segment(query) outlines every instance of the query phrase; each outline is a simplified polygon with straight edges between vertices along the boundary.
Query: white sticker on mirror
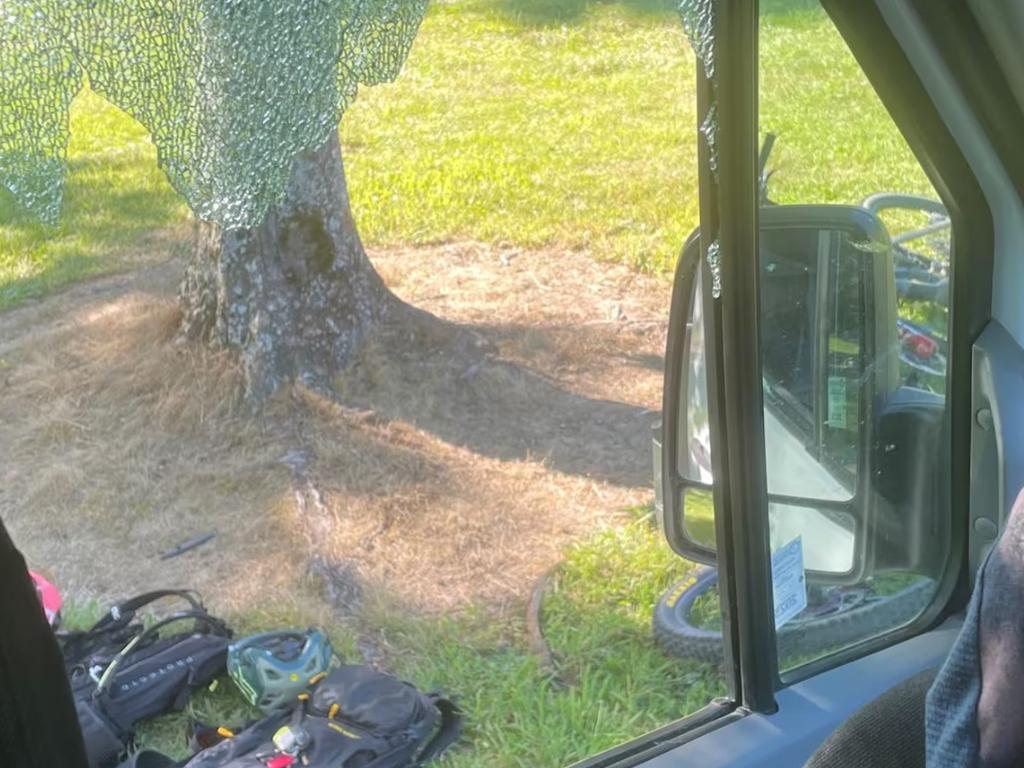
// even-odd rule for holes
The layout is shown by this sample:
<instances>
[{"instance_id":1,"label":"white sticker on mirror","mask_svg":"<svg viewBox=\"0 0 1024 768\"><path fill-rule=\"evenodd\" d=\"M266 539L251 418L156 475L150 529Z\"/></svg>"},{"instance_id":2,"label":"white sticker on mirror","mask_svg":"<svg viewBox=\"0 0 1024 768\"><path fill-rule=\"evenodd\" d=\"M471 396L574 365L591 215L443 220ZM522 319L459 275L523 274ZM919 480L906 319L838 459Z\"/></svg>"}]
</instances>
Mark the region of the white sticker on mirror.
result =
<instances>
[{"instance_id":1,"label":"white sticker on mirror","mask_svg":"<svg viewBox=\"0 0 1024 768\"><path fill-rule=\"evenodd\" d=\"M806 582L803 559L802 538L798 536L771 554L775 626L777 630L804 610L807 606Z\"/></svg>"}]
</instances>

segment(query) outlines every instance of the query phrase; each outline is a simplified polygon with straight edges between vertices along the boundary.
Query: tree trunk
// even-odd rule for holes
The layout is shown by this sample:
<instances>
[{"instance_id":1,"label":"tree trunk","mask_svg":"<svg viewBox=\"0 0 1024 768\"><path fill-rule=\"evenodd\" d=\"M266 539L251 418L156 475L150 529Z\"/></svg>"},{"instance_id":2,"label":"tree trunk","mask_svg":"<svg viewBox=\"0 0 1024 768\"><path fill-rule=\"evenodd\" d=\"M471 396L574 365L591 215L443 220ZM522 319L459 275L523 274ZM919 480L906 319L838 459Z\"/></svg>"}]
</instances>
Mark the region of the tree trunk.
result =
<instances>
[{"instance_id":1,"label":"tree trunk","mask_svg":"<svg viewBox=\"0 0 1024 768\"><path fill-rule=\"evenodd\" d=\"M188 339L239 351L244 367L248 397L261 401L289 381L299 380L317 389L329 389L332 377L351 362L355 354L379 327L397 315L407 317L416 312L395 297L385 285L365 254L351 213L338 138L335 132L321 148L297 157L284 201L269 212L259 227L224 231L210 222L198 222L193 256L179 293L184 311L181 334Z\"/></svg>"}]
</instances>

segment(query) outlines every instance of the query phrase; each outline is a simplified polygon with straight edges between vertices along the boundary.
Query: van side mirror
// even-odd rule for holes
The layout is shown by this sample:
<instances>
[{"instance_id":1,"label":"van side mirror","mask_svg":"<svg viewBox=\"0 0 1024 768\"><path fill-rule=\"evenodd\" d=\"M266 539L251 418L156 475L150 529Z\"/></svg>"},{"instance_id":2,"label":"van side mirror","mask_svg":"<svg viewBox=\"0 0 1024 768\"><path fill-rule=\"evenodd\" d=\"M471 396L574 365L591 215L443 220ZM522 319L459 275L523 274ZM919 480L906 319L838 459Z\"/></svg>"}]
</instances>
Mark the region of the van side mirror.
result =
<instances>
[{"instance_id":1,"label":"van side mirror","mask_svg":"<svg viewBox=\"0 0 1024 768\"><path fill-rule=\"evenodd\" d=\"M899 347L892 247L884 224L872 213L860 207L826 205L764 206L760 213L760 319L767 483L772 551L801 536L805 568L813 577L830 581L857 581L867 573L874 557L876 531L884 529L877 517L886 506L875 490L880 414L900 387ZM704 323L711 306L710 279L700 257L699 232L687 240L676 271L668 337L662 427L655 441L659 513L666 536L675 550L690 559L709 564L715 561L710 439Z\"/></svg>"}]
</instances>

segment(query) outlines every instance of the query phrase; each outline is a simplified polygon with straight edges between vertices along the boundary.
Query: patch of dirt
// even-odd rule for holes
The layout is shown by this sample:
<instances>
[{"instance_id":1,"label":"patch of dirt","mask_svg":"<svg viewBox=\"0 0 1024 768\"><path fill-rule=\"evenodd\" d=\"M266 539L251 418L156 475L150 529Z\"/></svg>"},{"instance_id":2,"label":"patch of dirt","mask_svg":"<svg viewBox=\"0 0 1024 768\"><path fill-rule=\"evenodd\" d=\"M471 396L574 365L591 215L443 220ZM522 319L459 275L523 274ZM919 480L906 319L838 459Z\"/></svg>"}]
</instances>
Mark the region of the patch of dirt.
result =
<instances>
[{"instance_id":1,"label":"patch of dirt","mask_svg":"<svg viewBox=\"0 0 1024 768\"><path fill-rule=\"evenodd\" d=\"M461 243L442 246L378 251L370 255L391 286L405 300L483 335L497 351L480 362L393 339L373 345L336 384L344 406L301 388L279 394L257 418L240 401L241 374L229 356L173 343L178 313L174 295L183 264L174 258L126 275L81 285L0 317L0 514L33 565L51 574L71 595L109 597L159 586L194 585L223 611L257 600L286 602L313 585L353 602L378 594L418 612L434 613L481 603L497 611L521 608L533 583L571 542L619 519L626 507L650 501L650 425L659 406L669 286L666 281L568 252L529 252ZM213 542L172 560L161 560L158 554L209 530L218 533ZM311 553L332 565L310 571Z\"/></svg>"}]
</instances>

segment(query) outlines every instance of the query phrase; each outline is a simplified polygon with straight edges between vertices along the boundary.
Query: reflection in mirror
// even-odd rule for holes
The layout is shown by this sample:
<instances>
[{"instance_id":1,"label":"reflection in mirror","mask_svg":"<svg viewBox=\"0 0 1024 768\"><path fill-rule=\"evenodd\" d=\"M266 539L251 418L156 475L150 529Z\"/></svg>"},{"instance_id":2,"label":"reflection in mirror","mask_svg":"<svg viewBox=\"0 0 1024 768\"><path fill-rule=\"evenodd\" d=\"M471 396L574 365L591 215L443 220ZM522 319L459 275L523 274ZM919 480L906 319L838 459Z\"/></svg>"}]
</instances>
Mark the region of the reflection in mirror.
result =
<instances>
[{"instance_id":1,"label":"reflection in mirror","mask_svg":"<svg viewBox=\"0 0 1024 768\"><path fill-rule=\"evenodd\" d=\"M695 278L689 288L693 293L691 314L686 327L687 340L683 374L680 385L680 400L686 404L686 418L680 420L678 440L679 450L678 467L679 475L688 481L710 485L713 479L711 461L707 377L707 362L704 338L704 291L702 290L705 266L702 261L695 271Z\"/></svg>"},{"instance_id":2,"label":"reflection in mirror","mask_svg":"<svg viewBox=\"0 0 1024 768\"><path fill-rule=\"evenodd\" d=\"M682 502L680 506L683 510L685 533L690 540L712 551L715 549L715 516L713 494L710 488L699 488L692 487L684 489Z\"/></svg>"},{"instance_id":3,"label":"reflection in mirror","mask_svg":"<svg viewBox=\"0 0 1024 768\"><path fill-rule=\"evenodd\" d=\"M898 304L897 324L900 347L900 378L905 386L943 396L946 391L946 373L948 353L948 320L951 237L951 222L945 207L936 200L918 195L883 193L870 196L862 204L881 218L892 238L894 249L894 273Z\"/></svg>"},{"instance_id":4,"label":"reflection in mirror","mask_svg":"<svg viewBox=\"0 0 1024 768\"><path fill-rule=\"evenodd\" d=\"M800 536L805 569L836 574L850 573L855 567L856 517L842 507L856 497L859 466L868 435L864 423L864 399L873 380L866 299L874 256L883 250L864 245L863 237L843 231L805 226L761 230L761 313L765 440L771 546L773 551Z\"/></svg>"},{"instance_id":5,"label":"reflection in mirror","mask_svg":"<svg viewBox=\"0 0 1024 768\"><path fill-rule=\"evenodd\" d=\"M819 506L769 501L770 546L774 553L797 537L801 537L804 569L825 573L844 574L853 570L855 562L855 517L851 514Z\"/></svg>"},{"instance_id":6,"label":"reflection in mirror","mask_svg":"<svg viewBox=\"0 0 1024 768\"><path fill-rule=\"evenodd\" d=\"M773 549L801 535L807 569L846 574L854 568L856 519L846 508L855 497L864 433L862 401L872 380L866 299L874 257L884 258L885 242L865 245L864 235L802 223L800 211L778 207L763 212L766 222L761 231L761 313L765 432L770 521ZM678 423L678 473L686 482L709 490L689 489L683 502L683 530L693 544L714 548L713 508L709 489L712 483L706 353L704 341L704 295L701 265L690 289L693 293L678 395L687 404Z\"/></svg>"},{"instance_id":7,"label":"reflection in mirror","mask_svg":"<svg viewBox=\"0 0 1024 768\"><path fill-rule=\"evenodd\" d=\"M845 232L803 226L761 230L761 327L768 492L772 494L841 502L854 497L858 465L864 384L870 377L865 353L866 313L864 305L866 268L871 264L870 255Z\"/></svg>"}]
</instances>

